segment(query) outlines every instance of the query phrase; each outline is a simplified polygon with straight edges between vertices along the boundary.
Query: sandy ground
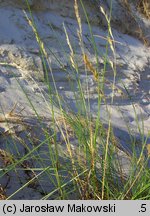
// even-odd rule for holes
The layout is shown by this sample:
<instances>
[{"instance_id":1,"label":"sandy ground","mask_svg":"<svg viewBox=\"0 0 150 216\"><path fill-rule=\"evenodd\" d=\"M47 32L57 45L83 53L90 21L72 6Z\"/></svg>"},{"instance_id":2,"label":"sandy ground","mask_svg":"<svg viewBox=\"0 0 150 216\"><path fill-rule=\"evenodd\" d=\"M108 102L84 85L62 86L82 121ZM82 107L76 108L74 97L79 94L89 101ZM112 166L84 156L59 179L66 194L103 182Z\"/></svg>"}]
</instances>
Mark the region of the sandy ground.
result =
<instances>
[{"instance_id":1,"label":"sandy ground","mask_svg":"<svg viewBox=\"0 0 150 216\"><path fill-rule=\"evenodd\" d=\"M20 157L25 151L25 147L20 144L19 138L25 138L30 131L30 136L38 139L38 143L46 138L40 133L41 125L37 123L32 105L36 108L38 114L44 121L45 128L49 128L51 120L51 112L52 108L49 102L48 90L47 85L43 82L45 74L39 52L39 48L32 30L28 24L24 13L21 8L14 6L7 5L5 6L0 6L0 99L0 150L11 150L12 155L17 153L13 146L15 142L9 141L9 146L6 139L13 132L16 136L15 144L19 150ZM107 109L109 109L111 116L111 121L114 128L114 133L119 140L123 147L129 151L131 150L129 128L135 136L138 144L137 151L140 145L141 139L147 137L150 130L150 48L145 46L140 40L112 29L115 42L115 59L109 47L108 55L112 62L116 63L117 73L115 83L116 88L115 90L113 103L111 102L112 96L112 84L114 77L113 72L109 66L107 67L106 74L107 81L105 87L105 92L107 103L107 108L104 102L101 106L101 118L106 125L108 121L108 114ZM74 17L73 9L70 9L68 16L66 8L62 12L57 4L53 3L53 7L43 11L33 11L34 18L40 37L45 44L54 78L59 92L73 111L77 111L73 92L68 83L71 82L77 92L78 88L71 70L69 60L70 51L67 43L63 25L64 24L74 48L77 61L80 69L82 86L88 102L88 96L90 103L90 112L94 118L97 116L98 107L97 100L98 97L94 78L92 74L85 75L83 68L84 67L81 55L81 52L77 35L77 23ZM106 51L105 49L106 41L101 37L107 37L107 31L101 27L96 16L98 12L96 12L93 17L92 28L99 54L100 68L100 72L104 66L103 60L103 56ZM49 189L52 185L47 185L43 188L42 183L38 183L38 191L33 187L28 187L22 188L21 192L15 194L12 198L21 199L38 199L51 190ZM7 196L11 195L15 191L27 181L23 179L16 178L16 174L10 173L7 181L5 175L0 180L0 184L6 188ZM84 18L83 21L83 37L86 53L94 66L96 61L93 48L90 43L90 32ZM19 115L13 123L9 120L9 126L3 122L5 117L11 110ZM20 117L19 111L23 109L21 115L24 116L26 134L20 122ZM54 107L56 118L60 118L60 112L58 107ZM26 180L35 174L31 172L30 174L17 174L18 176L22 175L26 175ZM87 94L86 84L88 81L90 92L91 93ZM49 70L49 76L52 87L53 85L51 73ZM61 67L58 63L54 55L58 57L61 62ZM62 66L67 70L67 74L62 68ZM39 155L44 150L40 148ZM13 111L12 109L16 103L17 105ZM28 98L33 102L29 104ZM26 145L30 144L27 139ZM1 151L1 156L5 153ZM148 138L147 143L149 143L150 139ZM35 165L31 160L30 163Z\"/></svg>"}]
</instances>

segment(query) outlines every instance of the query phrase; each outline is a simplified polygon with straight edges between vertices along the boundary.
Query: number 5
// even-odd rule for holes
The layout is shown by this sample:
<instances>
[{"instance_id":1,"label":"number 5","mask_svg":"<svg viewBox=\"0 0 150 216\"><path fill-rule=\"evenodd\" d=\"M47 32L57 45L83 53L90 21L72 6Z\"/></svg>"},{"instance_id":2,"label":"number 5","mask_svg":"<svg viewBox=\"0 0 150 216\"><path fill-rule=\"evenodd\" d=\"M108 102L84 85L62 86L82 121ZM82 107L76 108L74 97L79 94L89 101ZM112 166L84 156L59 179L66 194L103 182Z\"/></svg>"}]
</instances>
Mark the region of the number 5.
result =
<instances>
[{"instance_id":1,"label":"number 5","mask_svg":"<svg viewBox=\"0 0 150 216\"><path fill-rule=\"evenodd\" d=\"M146 204L141 204L141 212L146 212Z\"/></svg>"}]
</instances>

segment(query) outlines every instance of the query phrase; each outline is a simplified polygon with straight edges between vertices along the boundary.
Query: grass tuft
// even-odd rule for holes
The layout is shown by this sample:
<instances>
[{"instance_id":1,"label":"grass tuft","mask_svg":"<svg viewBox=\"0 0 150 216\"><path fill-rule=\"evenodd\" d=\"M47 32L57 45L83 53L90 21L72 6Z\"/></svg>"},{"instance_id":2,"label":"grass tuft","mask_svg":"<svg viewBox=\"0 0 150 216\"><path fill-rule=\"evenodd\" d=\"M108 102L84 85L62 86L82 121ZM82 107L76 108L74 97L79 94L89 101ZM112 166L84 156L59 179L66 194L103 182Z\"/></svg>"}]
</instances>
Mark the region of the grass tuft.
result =
<instances>
[{"instance_id":1,"label":"grass tuft","mask_svg":"<svg viewBox=\"0 0 150 216\"><path fill-rule=\"evenodd\" d=\"M22 87L22 90L25 94L37 118L38 123L33 126L34 130L39 124L41 127L41 133L45 140L38 138L39 132L37 133L36 138L29 134L23 139L21 139L21 143L25 150L25 154L21 155L18 150L16 155L0 149L0 156L4 163L0 173L0 178L10 176L13 171L19 180L22 171L28 174L28 178L22 181L20 187L7 197L7 199L13 199L17 194L34 185L35 191L40 191L42 199L96 199L100 200L109 199L150 199L150 185L149 180L150 174L148 166L149 153L147 159L144 155L145 148L147 141L144 137L144 132L140 128L135 107L133 106L138 129L142 138L141 145L142 147L139 156L135 149L135 138L131 139L132 152L127 152L122 149L119 141L114 134L111 119L112 111L109 107L104 90L106 82L110 82L111 86L112 95L109 103L113 105L114 102L115 90L121 91L116 85L116 75L117 77L115 43L118 42L114 40L111 28L111 10L109 16L105 14L104 10L101 6L101 10L105 17L108 25L107 28L108 35L105 39L107 43L102 58L104 62L103 70L99 72L99 54L86 9L82 1L74 0L74 6L78 27L77 32L80 50L84 67L84 71L79 67L76 58L76 53L70 39L65 25L63 26L66 37L66 42L69 48L69 53L68 62L75 79L77 90L73 89L76 112L69 107L64 107L64 99L58 90L51 66L48 62L48 53L46 48L39 35L33 19L32 12L27 0L26 0L30 14L30 18L24 11L28 23L31 27L35 35L35 38L39 46L44 67L46 73L45 82L48 88L48 95L47 110L50 110L49 117L50 124L45 126L44 119L39 115L30 98ZM91 38L91 46L95 54L96 66L93 64L85 50L83 39L83 35L82 22L79 10L82 6L88 25ZM97 99L98 109L96 118L91 115L90 94L90 88L88 82L88 71L93 75L97 91ZM14 108L8 115L4 115L3 121L17 120L23 122L23 116L13 114ZM107 112L108 118L107 126L104 125L100 117L100 109L102 104L105 104ZM106 77L106 70L108 64L110 66L113 76L111 83ZM81 78L81 73L84 73L86 82L86 90L87 96L86 98ZM147 5L146 0L139 4L143 13L148 13L145 8ZM0 188L0 199L5 196L4 190ZM49 72L51 75L53 84L53 88L49 81ZM113 54L113 58L109 60L109 50ZM59 116L55 111L55 106L59 111ZM61 61L56 57L59 63L62 70ZM133 137L129 126L129 135ZM130 95L126 88L125 89L130 99ZM49 190L44 188L48 185ZM73 86L69 83L68 85Z\"/></svg>"}]
</instances>

